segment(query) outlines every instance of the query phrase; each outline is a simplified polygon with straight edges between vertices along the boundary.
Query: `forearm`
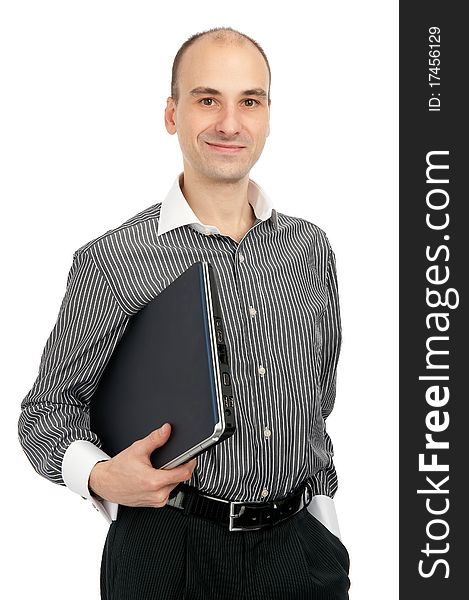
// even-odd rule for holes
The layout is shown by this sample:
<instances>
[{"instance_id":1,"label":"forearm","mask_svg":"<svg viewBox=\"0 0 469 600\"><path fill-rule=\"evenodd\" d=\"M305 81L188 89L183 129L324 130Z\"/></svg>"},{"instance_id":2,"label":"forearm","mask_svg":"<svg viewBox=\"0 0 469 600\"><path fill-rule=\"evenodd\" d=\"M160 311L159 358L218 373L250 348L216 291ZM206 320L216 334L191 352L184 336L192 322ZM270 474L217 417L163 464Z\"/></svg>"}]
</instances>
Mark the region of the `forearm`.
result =
<instances>
[{"instance_id":1,"label":"forearm","mask_svg":"<svg viewBox=\"0 0 469 600\"><path fill-rule=\"evenodd\" d=\"M93 466L88 479L88 487L90 494L100 501L104 499L100 494L103 492L101 492L103 481L104 472L103 465L104 460L99 461Z\"/></svg>"},{"instance_id":2,"label":"forearm","mask_svg":"<svg viewBox=\"0 0 469 600\"><path fill-rule=\"evenodd\" d=\"M87 417L82 408L71 404L61 405L51 402L30 403L23 408L19 418L18 427L18 433L19 441L29 461L37 473L54 483L61 485L66 485L62 472L62 464L64 455L70 445L77 440L83 440L90 443L100 449L101 443L98 437L89 429Z\"/></svg>"}]
</instances>

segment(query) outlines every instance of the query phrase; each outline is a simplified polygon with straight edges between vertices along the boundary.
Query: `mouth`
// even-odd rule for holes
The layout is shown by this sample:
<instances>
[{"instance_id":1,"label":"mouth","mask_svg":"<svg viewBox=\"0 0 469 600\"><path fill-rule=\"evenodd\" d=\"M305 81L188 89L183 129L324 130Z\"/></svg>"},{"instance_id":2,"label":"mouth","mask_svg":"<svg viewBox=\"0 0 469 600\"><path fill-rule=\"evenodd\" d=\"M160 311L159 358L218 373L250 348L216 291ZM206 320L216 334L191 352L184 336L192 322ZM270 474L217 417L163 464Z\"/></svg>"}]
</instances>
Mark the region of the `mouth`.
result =
<instances>
[{"instance_id":1,"label":"mouth","mask_svg":"<svg viewBox=\"0 0 469 600\"><path fill-rule=\"evenodd\" d=\"M222 144L214 144L206 142L209 147L214 151L226 154L236 154L240 152L241 152L241 150L245 149L245 146L234 145Z\"/></svg>"}]
</instances>

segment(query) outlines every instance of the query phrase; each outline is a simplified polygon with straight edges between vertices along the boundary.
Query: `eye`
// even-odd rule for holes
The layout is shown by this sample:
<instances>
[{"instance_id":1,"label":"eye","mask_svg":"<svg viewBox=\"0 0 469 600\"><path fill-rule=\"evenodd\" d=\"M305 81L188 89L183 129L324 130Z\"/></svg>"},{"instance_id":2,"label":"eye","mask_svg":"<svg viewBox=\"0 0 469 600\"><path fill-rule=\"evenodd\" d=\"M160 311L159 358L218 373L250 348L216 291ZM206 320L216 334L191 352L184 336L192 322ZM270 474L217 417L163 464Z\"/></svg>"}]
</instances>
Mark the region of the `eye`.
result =
<instances>
[{"instance_id":1,"label":"eye","mask_svg":"<svg viewBox=\"0 0 469 600\"><path fill-rule=\"evenodd\" d=\"M214 101L214 99L209 97L205 98L203 98L199 101L205 106L212 106Z\"/></svg>"},{"instance_id":2,"label":"eye","mask_svg":"<svg viewBox=\"0 0 469 600\"><path fill-rule=\"evenodd\" d=\"M252 107L256 105L260 104L258 101L252 98L249 98L244 100L245 103L252 103L254 104L249 104L246 106L251 107Z\"/></svg>"}]
</instances>

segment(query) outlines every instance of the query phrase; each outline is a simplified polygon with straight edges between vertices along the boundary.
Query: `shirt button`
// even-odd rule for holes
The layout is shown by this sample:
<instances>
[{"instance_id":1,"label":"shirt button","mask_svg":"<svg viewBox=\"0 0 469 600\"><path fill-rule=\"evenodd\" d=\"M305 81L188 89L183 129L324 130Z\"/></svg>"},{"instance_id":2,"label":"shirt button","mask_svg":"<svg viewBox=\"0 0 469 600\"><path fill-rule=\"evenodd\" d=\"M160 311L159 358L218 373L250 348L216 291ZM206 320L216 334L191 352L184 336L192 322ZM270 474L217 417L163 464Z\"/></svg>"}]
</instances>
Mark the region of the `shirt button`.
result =
<instances>
[{"instance_id":1,"label":"shirt button","mask_svg":"<svg viewBox=\"0 0 469 600\"><path fill-rule=\"evenodd\" d=\"M267 439L268 438L271 436L271 431L270 429L266 427L264 430L264 435Z\"/></svg>"},{"instance_id":2,"label":"shirt button","mask_svg":"<svg viewBox=\"0 0 469 600\"><path fill-rule=\"evenodd\" d=\"M268 490L265 488L264 488L261 493L261 497L264 498L269 494L269 490Z\"/></svg>"},{"instance_id":3,"label":"shirt button","mask_svg":"<svg viewBox=\"0 0 469 600\"><path fill-rule=\"evenodd\" d=\"M250 306L249 308L249 312L251 316L255 316L257 313L256 309L254 307Z\"/></svg>"},{"instance_id":4,"label":"shirt button","mask_svg":"<svg viewBox=\"0 0 469 600\"><path fill-rule=\"evenodd\" d=\"M240 253L239 256L239 262L242 263L243 263L245 259L243 254Z\"/></svg>"},{"instance_id":5,"label":"shirt button","mask_svg":"<svg viewBox=\"0 0 469 600\"><path fill-rule=\"evenodd\" d=\"M265 374L266 370L261 364L258 368L258 371L261 376L263 376Z\"/></svg>"},{"instance_id":6,"label":"shirt button","mask_svg":"<svg viewBox=\"0 0 469 600\"><path fill-rule=\"evenodd\" d=\"M204 231L205 234L209 235L211 234L211 230L209 228L205 228Z\"/></svg>"}]
</instances>

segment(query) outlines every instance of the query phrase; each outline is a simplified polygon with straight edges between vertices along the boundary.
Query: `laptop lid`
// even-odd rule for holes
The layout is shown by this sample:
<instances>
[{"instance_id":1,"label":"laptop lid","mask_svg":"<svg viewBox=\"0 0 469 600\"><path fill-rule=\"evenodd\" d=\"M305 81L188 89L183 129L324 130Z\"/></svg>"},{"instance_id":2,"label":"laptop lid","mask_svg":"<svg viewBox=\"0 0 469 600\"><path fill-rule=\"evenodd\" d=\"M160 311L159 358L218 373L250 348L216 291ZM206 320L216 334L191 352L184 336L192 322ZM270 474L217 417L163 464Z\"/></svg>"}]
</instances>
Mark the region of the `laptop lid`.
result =
<instances>
[{"instance_id":1,"label":"laptop lid","mask_svg":"<svg viewBox=\"0 0 469 600\"><path fill-rule=\"evenodd\" d=\"M155 468L171 468L188 461L213 445L219 443L234 433L235 423L231 377L215 271L207 261L195 263L131 318L105 369L90 403L90 426L100 439L104 450L112 457L166 422L172 425L172 432L167 442L151 454L151 462Z\"/></svg>"}]
</instances>

